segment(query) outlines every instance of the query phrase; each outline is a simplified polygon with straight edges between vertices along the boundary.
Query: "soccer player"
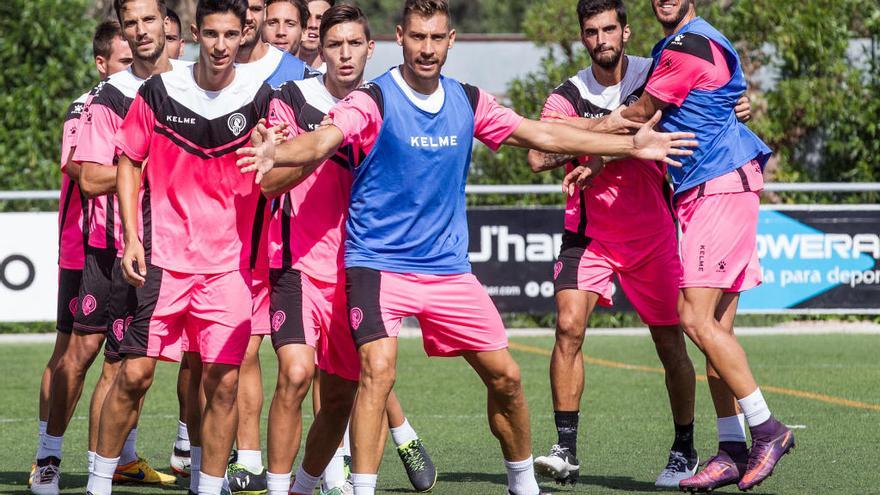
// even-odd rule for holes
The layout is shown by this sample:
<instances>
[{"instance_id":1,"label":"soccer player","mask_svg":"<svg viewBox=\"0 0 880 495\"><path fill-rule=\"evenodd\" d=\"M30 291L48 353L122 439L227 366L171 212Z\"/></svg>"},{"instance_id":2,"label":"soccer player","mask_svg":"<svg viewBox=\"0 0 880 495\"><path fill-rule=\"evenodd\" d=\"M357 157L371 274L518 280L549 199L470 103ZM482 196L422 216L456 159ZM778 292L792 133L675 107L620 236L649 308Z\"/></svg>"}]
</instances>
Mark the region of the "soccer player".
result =
<instances>
[{"instance_id":1,"label":"soccer player","mask_svg":"<svg viewBox=\"0 0 880 495\"><path fill-rule=\"evenodd\" d=\"M169 21L166 31L166 49L169 59L179 59L183 57L185 49L185 41L182 36L182 26L180 18L174 10L166 7L166 14Z\"/></svg>"},{"instance_id":2,"label":"soccer player","mask_svg":"<svg viewBox=\"0 0 880 495\"><path fill-rule=\"evenodd\" d=\"M761 284L761 274L756 248L759 194L763 187L762 169L771 152L768 147L734 116L734 105L747 86L737 52L728 39L697 15L694 0L651 0L654 11L667 36L653 48L655 69L648 80L643 99L623 111L622 116L640 122L662 109L661 127L673 131L701 130L704 145L683 160L683 167L670 169L675 190L673 201L682 231L680 246L683 270L678 308L683 329L706 356L709 384L718 417L719 451L698 475L680 482L682 490L709 491L735 483L743 490L754 488L771 474L777 462L795 445L792 432L772 415L753 376L745 354L732 329L740 293ZM737 404L746 418L752 438L751 450L747 448L745 431Z\"/></svg>"},{"instance_id":3,"label":"soccer player","mask_svg":"<svg viewBox=\"0 0 880 495\"><path fill-rule=\"evenodd\" d=\"M304 0L266 0L266 18L262 35L264 40L279 49L295 55L298 51L302 40L303 28L308 21L309 12Z\"/></svg>"},{"instance_id":4,"label":"soccer player","mask_svg":"<svg viewBox=\"0 0 880 495\"><path fill-rule=\"evenodd\" d=\"M252 177L241 176L235 168L235 149L247 141L260 116L266 115L272 89L252 73L236 70L234 63L245 31L248 3L244 0L199 0L193 34L201 49L198 63L150 78L140 89L114 141L120 149L118 191L125 234L125 250L122 262L125 278L138 289L138 307L120 350L124 355L123 365L103 405L95 468L89 478L88 491L95 495L111 493L111 480L124 439L121 434L134 424L137 406L152 383L157 359L180 361L182 348L181 336L185 332L189 341L196 341L203 365L201 383L206 399L201 421L201 455L198 494L219 495L235 433L238 372L249 342L252 321L251 270L252 247L260 194ZM138 236L138 192L141 182L144 190L142 207L143 239Z\"/></svg>"},{"instance_id":5,"label":"soccer player","mask_svg":"<svg viewBox=\"0 0 880 495\"><path fill-rule=\"evenodd\" d=\"M404 63L352 93L328 112L333 124L301 135L275 149L273 131L261 129L259 145L239 150L242 172L257 171L257 181L277 163L299 167L329 159L345 146L365 157L354 170L344 255L350 326L357 345L362 367L352 420L353 480L356 495L374 494L381 455L386 403L395 379L397 340L403 317L414 316L420 321L427 354L434 356L462 356L486 383L490 428L500 441L508 474L508 491L514 495L536 495L540 492L533 470L528 412L517 365L508 350L506 333L499 315L484 288L471 273L467 255L467 232L464 190L474 136L496 150L503 143L557 153L625 155L677 163L666 155L688 154L678 146L694 146L687 133L661 134L651 131L652 121L632 137L592 133L564 125L526 120L496 103L489 94L439 74L455 37L446 0L407 0L396 36L403 49Z\"/></svg>"},{"instance_id":6,"label":"soccer player","mask_svg":"<svg viewBox=\"0 0 880 495\"><path fill-rule=\"evenodd\" d=\"M94 88L85 107L72 160L81 165L79 183L83 192L92 199L89 208L89 239L79 297L79 305L73 327L76 336L60 361L53 379L50 411L46 437L38 457L48 466L53 458L59 459L64 434L82 390L85 374L105 341L104 364L90 404L89 425L89 467L95 450L101 403L119 368L118 345L126 329L134 304L134 292L127 289L119 271L117 254L121 248L114 195L116 173L114 165L115 151L112 138L141 82L156 71L168 70L170 66L164 54L164 2L157 0L136 0L115 2L116 13L133 56L132 68L114 75ZM145 483L174 483L174 477L158 473L136 454L137 428L127 432L127 439L115 480ZM57 480L46 489L57 490Z\"/></svg>"},{"instance_id":7,"label":"soccer player","mask_svg":"<svg viewBox=\"0 0 880 495\"><path fill-rule=\"evenodd\" d=\"M63 127L60 161L62 177L59 217L59 281L56 326L57 332L53 352L43 372L39 394L39 415L38 446L42 444L43 438L46 434L52 378L55 367L68 347L73 329L74 318L78 305L79 290L85 259L85 236L84 223L88 217L88 202L80 190L78 184L81 167L69 159L76 143L79 120L88 92L75 100L68 108ZM94 33L92 47L96 67L101 79L126 69L132 62L131 50L122 35L119 23L115 21L105 21L99 25ZM53 468L42 470L37 493L50 493L43 489L52 490L51 483L58 470ZM29 488L37 471L37 465L34 461L28 481Z\"/></svg>"},{"instance_id":8,"label":"soccer player","mask_svg":"<svg viewBox=\"0 0 880 495\"><path fill-rule=\"evenodd\" d=\"M311 67L322 73L326 72L326 65L322 57L320 49L320 37L319 32L323 14L330 8L336 4L335 0L305 0L308 6L308 21L303 31L301 44L297 53L297 57L301 59Z\"/></svg>"},{"instance_id":9,"label":"soccer player","mask_svg":"<svg viewBox=\"0 0 880 495\"><path fill-rule=\"evenodd\" d=\"M589 188L567 198L563 244L554 272L558 318L555 343L550 368L554 415L558 439L548 455L535 459L536 470L564 484L578 480L577 439L580 403L584 387L584 369L582 349L587 323L596 305L610 306L615 274L643 322L648 326L661 362L666 372L666 384L673 416L675 436L667 464L656 480L657 486L677 488L680 480L695 474L699 459L693 445L695 373L687 352L677 312L678 285L681 274L676 227L669 206L665 164L631 158L610 162ZM623 0L582 0L576 4L582 39L593 64L556 88L545 103L542 117L549 120L556 116L593 119L613 114L596 126L597 120L587 120L585 128L610 132L627 132L638 125L619 116L621 109L639 99L652 66L651 59L625 55L625 46L631 33ZM535 173L565 166L568 172L590 157L545 154L532 149L528 159Z\"/></svg>"},{"instance_id":10,"label":"soccer player","mask_svg":"<svg viewBox=\"0 0 880 495\"><path fill-rule=\"evenodd\" d=\"M309 433L305 455L296 477L293 493L311 494L324 472L324 491L329 494L345 494L346 486L343 461L344 450L336 448L344 434L357 387L359 372L358 357L348 326L342 265L344 226L352 180L351 169L357 159L346 149L321 165L311 176L304 177L312 171L298 168L271 171L262 182L264 192L272 197L281 195L270 226L270 251L272 288L271 307L273 328L272 339L279 361L279 376L269 415L269 495L286 495L290 486L292 464L300 444L301 426L301 404L313 377L316 351L321 385L316 419ZM366 17L358 7L338 4L324 13L320 33L322 58L328 63L326 75L284 85L270 106L269 124L287 124L297 135L317 129L331 107L361 84L366 63L374 47ZM405 417L399 403L392 393L388 405L391 432L410 479L417 491L428 491L436 482L436 471L419 438Z\"/></svg>"}]
</instances>

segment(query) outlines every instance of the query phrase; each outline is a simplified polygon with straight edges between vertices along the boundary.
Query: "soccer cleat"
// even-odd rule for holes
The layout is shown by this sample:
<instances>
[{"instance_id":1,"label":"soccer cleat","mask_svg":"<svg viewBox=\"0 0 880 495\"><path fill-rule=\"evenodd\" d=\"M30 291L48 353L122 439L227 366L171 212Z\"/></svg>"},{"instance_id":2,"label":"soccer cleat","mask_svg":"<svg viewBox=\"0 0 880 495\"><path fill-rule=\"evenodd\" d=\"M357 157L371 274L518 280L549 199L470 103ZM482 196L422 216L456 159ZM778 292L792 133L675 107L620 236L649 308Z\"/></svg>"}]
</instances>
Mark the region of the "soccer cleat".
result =
<instances>
[{"instance_id":1,"label":"soccer cleat","mask_svg":"<svg viewBox=\"0 0 880 495\"><path fill-rule=\"evenodd\" d=\"M577 483L579 476L579 461L568 449L557 444L552 446L548 456L538 456L534 462L535 470L538 474L553 479L559 484L564 485L568 483L573 484Z\"/></svg>"},{"instance_id":2,"label":"soccer cleat","mask_svg":"<svg viewBox=\"0 0 880 495\"><path fill-rule=\"evenodd\" d=\"M692 457L687 457L682 452L671 450L668 459L668 463L658 476L655 482L655 486L666 488L679 488L679 481L695 476L699 462L695 450Z\"/></svg>"},{"instance_id":3,"label":"soccer cleat","mask_svg":"<svg viewBox=\"0 0 880 495\"><path fill-rule=\"evenodd\" d=\"M746 464L737 462L724 449L719 449L718 453L707 461L703 469L697 474L688 478L681 480L678 486L683 491L694 493L701 493L710 492L719 488L737 483L741 478L746 468Z\"/></svg>"},{"instance_id":4,"label":"soccer cleat","mask_svg":"<svg viewBox=\"0 0 880 495\"><path fill-rule=\"evenodd\" d=\"M233 463L228 466L227 473L227 477L229 484L229 490L234 495L260 495L268 493L266 473L265 469L260 473L254 473L250 471L243 465L237 463Z\"/></svg>"},{"instance_id":5,"label":"soccer cleat","mask_svg":"<svg viewBox=\"0 0 880 495\"><path fill-rule=\"evenodd\" d=\"M166 485L170 485L175 483L177 477L159 472L152 468L146 460L141 457L136 460L122 466L118 466L113 476L113 483L120 483L157 484Z\"/></svg>"},{"instance_id":6,"label":"soccer cleat","mask_svg":"<svg viewBox=\"0 0 880 495\"><path fill-rule=\"evenodd\" d=\"M403 463L408 476L411 483L416 492L426 492L431 490L437 482L437 473L434 465L430 457L426 451L423 442L418 437L416 439L398 447L397 451Z\"/></svg>"},{"instance_id":7,"label":"soccer cleat","mask_svg":"<svg viewBox=\"0 0 880 495\"><path fill-rule=\"evenodd\" d=\"M552 495L552 493L542 491L537 494L539 495ZM517 495L512 492L513 491L508 490L508 495Z\"/></svg>"},{"instance_id":8,"label":"soccer cleat","mask_svg":"<svg viewBox=\"0 0 880 495\"><path fill-rule=\"evenodd\" d=\"M190 476L191 466L191 454L190 450L184 450L174 447L170 459L170 469L174 474L183 478L187 478Z\"/></svg>"},{"instance_id":9,"label":"soccer cleat","mask_svg":"<svg viewBox=\"0 0 880 495\"><path fill-rule=\"evenodd\" d=\"M36 471L33 477L33 481L30 487L30 493L37 495L59 495L60 471L60 459L51 455L50 457L38 460L36 464Z\"/></svg>"},{"instance_id":10,"label":"soccer cleat","mask_svg":"<svg viewBox=\"0 0 880 495\"><path fill-rule=\"evenodd\" d=\"M353 495L354 491L353 486L350 481L346 481L345 484L340 487L335 487L327 491L321 491L321 495Z\"/></svg>"},{"instance_id":11,"label":"soccer cleat","mask_svg":"<svg viewBox=\"0 0 880 495\"><path fill-rule=\"evenodd\" d=\"M782 426L780 433L776 436L768 440L760 439L755 439L754 435L747 468L742 478L738 483L738 488L745 491L753 488L761 483L772 474L775 467L782 457L795 447L795 440L792 431L786 427Z\"/></svg>"},{"instance_id":12,"label":"soccer cleat","mask_svg":"<svg viewBox=\"0 0 880 495\"><path fill-rule=\"evenodd\" d=\"M37 469L37 465L35 460L32 464L31 468L27 482L27 487L30 488L33 483L36 473Z\"/></svg>"}]
</instances>

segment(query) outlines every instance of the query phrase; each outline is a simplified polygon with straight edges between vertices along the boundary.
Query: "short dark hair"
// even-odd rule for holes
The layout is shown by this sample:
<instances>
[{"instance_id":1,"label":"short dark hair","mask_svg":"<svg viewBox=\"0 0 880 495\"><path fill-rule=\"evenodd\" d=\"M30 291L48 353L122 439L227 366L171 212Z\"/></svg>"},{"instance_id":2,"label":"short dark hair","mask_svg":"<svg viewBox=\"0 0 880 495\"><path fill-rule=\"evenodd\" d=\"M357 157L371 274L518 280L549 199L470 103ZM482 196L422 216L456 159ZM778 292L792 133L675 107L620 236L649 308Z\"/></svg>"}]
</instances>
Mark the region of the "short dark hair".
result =
<instances>
[{"instance_id":1,"label":"short dark hair","mask_svg":"<svg viewBox=\"0 0 880 495\"><path fill-rule=\"evenodd\" d=\"M181 33L182 35L182 24L180 19L178 15L174 10L170 8L166 8L166 17L168 17L172 23L176 25Z\"/></svg>"},{"instance_id":2,"label":"short dark hair","mask_svg":"<svg viewBox=\"0 0 880 495\"><path fill-rule=\"evenodd\" d=\"M449 20L450 26L452 20L448 2L447 0L406 0L402 13L401 24L405 25L411 15L416 14L425 17L431 17L438 13L446 16Z\"/></svg>"},{"instance_id":3,"label":"short dark hair","mask_svg":"<svg viewBox=\"0 0 880 495\"><path fill-rule=\"evenodd\" d=\"M309 13L307 3L303 0L266 0L265 5L267 9L271 5L275 3L284 2L290 3L298 10L300 17L300 22L301 26L305 26L308 22L309 17Z\"/></svg>"},{"instance_id":4,"label":"short dark hair","mask_svg":"<svg viewBox=\"0 0 880 495\"><path fill-rule=\"evenodd\" d=\"M126 3L135 0L114 0L113 5L118 19L121 24L123 22L122 15L122 9ZM162 16L167 16L167 8L165 0L155 0L156 3Z\"/></svg>"},{"instance_id":5,"label":"short dark hair","mask_svg":"<svg viewBox=\"0 0 880 495\"><path fill-rule=\"evenodd\" d=\"M336 0L305 0L306 5L307 4L316 1L324 1L328 3L331 7L334 7L336 4Z\"/></svg>"},{"instance_id":6,"label":"short dark hair","mask_svg":"<svg viewBox=\"0 0 880 495\"><path fill-rule=\"evenodd\" d=\"M209 15L221 13L231 13L237 16L240 20L242 28L245 26L248 8L248 4L247 0L199 0L196 9L196 22L197 28L200 28L205 17Z\"/></svg>"},{"instance_id":7,"label":"short dark hair","mask_svg":"<svg viewBox=\"0 0 880 495\"><path fill-rule=\"evenodd\" d=\"M94 33L92 46L93 50L93 55L96 59L99 56L106 58L110 57L112 50L113 42L117 37L122 39L122 31L120 23L112 20L102 22L98 25Z\"/></svg>"},{"instance_id":8,"label":"short dark hair","mask_svg":"<svg viewBox=\"0 0 880 495\"><path fill-rule=\"evenodd\" d=\"M359 7L346 4L340 4L329 9L323 14L321 24L319 29L320 41L323 46L326 33L332 28L337 25L349 22L355 22L362 25L367 41L371 40L371 33L367 17Z\"/></svg>"},{"instance_id":9,"label":"short dark hair","mask_svg":"<svg viewBox=\"0 0 880 495\"><path fill-rule=\"evenodd\" d=\"M586 20L604 12L611 10L615 10L619 24L622 26L627 26L627 12L623 0L579 0L577 7L577 13L581 28L582 29Z\"/></svg>"}]
</instances>

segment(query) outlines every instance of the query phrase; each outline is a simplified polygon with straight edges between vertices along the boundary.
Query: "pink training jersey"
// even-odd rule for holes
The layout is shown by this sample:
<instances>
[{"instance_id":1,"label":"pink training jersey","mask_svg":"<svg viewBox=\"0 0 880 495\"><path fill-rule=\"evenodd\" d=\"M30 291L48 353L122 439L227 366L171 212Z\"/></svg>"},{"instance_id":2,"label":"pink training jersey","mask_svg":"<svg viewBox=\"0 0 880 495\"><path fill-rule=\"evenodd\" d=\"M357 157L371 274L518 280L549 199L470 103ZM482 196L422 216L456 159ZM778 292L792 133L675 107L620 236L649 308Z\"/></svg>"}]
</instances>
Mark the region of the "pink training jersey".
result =
<instances>
[{"instance_id":1,"label":"pink training jersey","mask_svg":"<svg viewBox=\"0 0 880 495\"><path fill-rule=\"evenodd\" d=\"M569 235L582 239L586 237L611 242L620 242L648 237L675 228L669 202L671 192L665 178L666 170L663 163L629 158L611 162L593 179L593 186L567 198L565 217L565 229ZM591 68L586 68L555 89L544 105L541 119L547 119L551 113L584 118L602 118L622 105L631 105L640 98L652 64L651 59L627 56L627 69L623 79L618 85L608 87L601 85L596 79ZM566 164L566 172L571 171L576 164L586 163L587 157L582 157Z\"/></svg>"},{"instance_id":2,"label":"pink training jersey","mask_svg":"<svg viewBox=\"0 0 880 495\"><path fill-rule=\"evenodd\" d=\"M114 136L121 125L138 91L144 80L134 75L130 68L113 75L98 84L93 91L83 111L82 123L73 158L78 163L90 162L105 166L115 166L117 158ZM114 193L93 198L90 203L89 226L89 245L96 248L114 248L121 252L123 231L119 213L118 203Z\"/></svg>"},{"instance_id":3,"label":"pink training jersey","mask_svg":"<svg viewBox=\"0 0 880 495\"><path fill-rule=\"evenodd\" d=\"M680 47L672 46L663 51L659 63L652 73L645 89L651 95L664 102L680 107L692 90L714 90L724 86L731 80L731 74L722 49L713 41L707 39L705 44L685 44Z\"/></svg>"},{"instance_id":4,"label":"pink training jersey","mask_svg":"<svg viewBox=\"0 0 880 495\"><path fill-rule=\"evenodd\" d=\"M303 272L315 279L330 283L336 283L343 264L344 225L347 214L353 177L351 171L353 158L350 146L339 150L336 155L325 162L301 183L278 199L279 205L274 209L269 231L269 253L271 269L292 268ZM288 83L277 92L270 106L269 125L287 123L296 135L317 129L329 110L339 101L325 89L322 76Z\"/></svg>"},{"instance_id":5,"label":"pink training jersey","mask_svg":"<svg viewBox=\"0 0 880 495\"><path fill-rule=\"evenodd\" d=\"M84 104L90 94L86 93L73 102L69 107L65 119L63 130L60 160L60 166L62 174L59 216L59 268L73 270L82 270L84 266L84 255L85 237L84 224L87 214L87 202L81 192L78 185L66 172L66 165L72 149L77 141L77 134Z\"/></svg>"},{"instance_id":6,"label":"pink training jersey","mask_svg":"<svg viewBox=\"0 0 880 495\"><path fill-rule=\"evenodd\" d=\"M150 78L141 88L114 141L123 153L137 163L149 159L149 165L144 168L142 214L144 228L143 241L148 261L164 269L188 274L216 274L250 268L255 261L255 246L259 240L257 204L260 196L253 174L241 174L236 164L236 150L249 143L250 134L260 118L267 114L272 91L270 87L247 73L238 70L232 83L221 91L204 91L196 82L192 66L185 66Z\"/></svg>"},{"instance_id":7,"label":"pink training jersey","mask_svg":"<svg viewBox=\"0 0 880 495\"><path fill-rule=\"evenodd\" d=\"M374 85L356 90L332 108L329 114L335 126L339 128L344 135L343 145L351 145L364 156L369 154L379 135L383 123L382 113L371 91L379 91ZM518 127L524 119L510 109L499 104L493 96L479 88L474 118L474 136L495 152ZM418 107L429 105L430 98L437 97L437 93L428 97L417 95L408 87L400 75L398 68L391 71L395 81L412 103ZM444 95L439 94L441 103Z\"/></svg>"}]
</instances>

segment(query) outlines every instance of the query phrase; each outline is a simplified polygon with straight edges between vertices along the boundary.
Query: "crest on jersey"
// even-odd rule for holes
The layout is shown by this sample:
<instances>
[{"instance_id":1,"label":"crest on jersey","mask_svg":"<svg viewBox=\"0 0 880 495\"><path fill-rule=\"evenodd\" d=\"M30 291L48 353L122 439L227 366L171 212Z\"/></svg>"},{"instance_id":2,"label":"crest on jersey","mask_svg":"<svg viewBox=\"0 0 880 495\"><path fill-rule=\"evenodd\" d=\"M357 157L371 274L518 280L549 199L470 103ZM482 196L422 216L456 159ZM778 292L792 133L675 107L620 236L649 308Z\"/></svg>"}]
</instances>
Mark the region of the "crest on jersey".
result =
<instances>
[{"instance_id":1,"label":"crest on jersey","mask_svg":"<svg viewBox=\"0 0 880 495\"><path fill-rule=\"evenodd\" d=\"M247 119L243 114L239 113L235 113L230 116L227 121L228 128L235 136L239 136L244 130L247 124Z\"/></svg>"}]
</instances>

